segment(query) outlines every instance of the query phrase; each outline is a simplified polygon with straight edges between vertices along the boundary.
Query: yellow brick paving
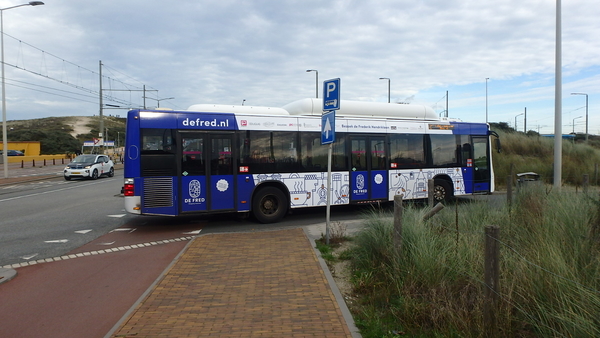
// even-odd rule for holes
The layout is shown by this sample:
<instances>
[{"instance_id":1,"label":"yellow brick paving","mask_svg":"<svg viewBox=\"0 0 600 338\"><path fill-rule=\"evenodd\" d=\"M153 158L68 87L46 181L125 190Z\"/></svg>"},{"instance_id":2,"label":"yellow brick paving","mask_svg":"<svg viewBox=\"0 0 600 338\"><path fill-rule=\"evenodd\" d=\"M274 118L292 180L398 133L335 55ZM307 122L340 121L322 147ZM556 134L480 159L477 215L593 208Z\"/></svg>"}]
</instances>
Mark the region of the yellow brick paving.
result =
<instances>
[{"instance_id":1,"label":"yellow brick paving","mask_svg":"<svg viewBox=\"0 0 600 338\"><path fill-rule=\"evenodd\" d=\"M277 231L208 235L196 238L155 288L113 335L113 337L339 337L352 337L311 245L302 228Z\"/></svg>"}]
</instances>

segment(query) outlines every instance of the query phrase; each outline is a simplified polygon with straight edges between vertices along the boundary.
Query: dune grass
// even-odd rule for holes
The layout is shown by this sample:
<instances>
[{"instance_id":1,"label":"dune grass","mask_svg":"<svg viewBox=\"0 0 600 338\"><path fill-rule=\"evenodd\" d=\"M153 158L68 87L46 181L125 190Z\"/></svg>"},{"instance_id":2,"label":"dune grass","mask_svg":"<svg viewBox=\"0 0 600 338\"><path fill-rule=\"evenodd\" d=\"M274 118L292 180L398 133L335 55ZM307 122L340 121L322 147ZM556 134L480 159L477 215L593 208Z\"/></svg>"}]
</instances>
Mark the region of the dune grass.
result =
<instances>
[{"instance_id":1,"label":"dune grass","mask_svg":"<svg viewBox=\"0 0 600 338\"><path fill-rule=\"evenodd\" d=\"M554 139L535 135L528 135L521 133L515 133L499 132L503 152L492 154L493 163L497 186L506 187L506 177L511 174L511 166L515 174L522 172L534 172L539 173L543 181L550 184L553 179ZM596 166L600 164L600 150L597 146L597 142L590 142L586 144L581 142L577 143L570 140L563 140L562 161L562 171L563 183L575 186L581 186L584 174L589 175L590 184L598 184L595 176L597 172Z\"/></svg>"},{"instance_id":2,"label":"dune grass","mask_svg":"<svg viewBox=\"0 0 600 338\"><path fill-rule=\"evenodd\" d=\"M358 302L352 308L363 337L393 337L403 334L413 337L480 337L484 335L483 310L486 300L484 296L485 285L483 281L484 227L491 224L500 226L500 300L497 311L497 336L516 337L600 337L600 229L598 213L600 202L596 196L592 197L582 194L556 192L539 185L520 190L511 207L505 204L491 205L487 202L463 202L447 207L429 221L422 221L427 209L408 206L404 209L402 250L398 251L394 246L392 238L393 222L389 213L373 212L365 217L365 229L356 236L351 254L353 284Z\"/></svg>"}]
</instances>

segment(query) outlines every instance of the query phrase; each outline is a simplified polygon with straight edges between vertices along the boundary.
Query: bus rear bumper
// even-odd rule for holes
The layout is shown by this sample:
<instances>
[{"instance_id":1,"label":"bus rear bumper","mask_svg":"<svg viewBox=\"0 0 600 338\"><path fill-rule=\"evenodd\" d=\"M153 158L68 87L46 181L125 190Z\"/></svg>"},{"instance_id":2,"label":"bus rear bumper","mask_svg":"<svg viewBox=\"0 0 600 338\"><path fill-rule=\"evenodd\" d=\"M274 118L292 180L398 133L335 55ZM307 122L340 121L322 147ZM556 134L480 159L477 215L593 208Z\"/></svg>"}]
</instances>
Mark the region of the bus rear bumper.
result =
<instances>
[{"instance_id":1,"label":"bus rear bumper","mask_svg":"<svg viewBox=\"0 0 600 338\"><path fill-rule=\"evenodd\" d=\"M130 213L135 214L141 214L141 197L139 196L126 196L125 198L124 196L125 202L125 210Z\"/></svg>"}]
</instances>

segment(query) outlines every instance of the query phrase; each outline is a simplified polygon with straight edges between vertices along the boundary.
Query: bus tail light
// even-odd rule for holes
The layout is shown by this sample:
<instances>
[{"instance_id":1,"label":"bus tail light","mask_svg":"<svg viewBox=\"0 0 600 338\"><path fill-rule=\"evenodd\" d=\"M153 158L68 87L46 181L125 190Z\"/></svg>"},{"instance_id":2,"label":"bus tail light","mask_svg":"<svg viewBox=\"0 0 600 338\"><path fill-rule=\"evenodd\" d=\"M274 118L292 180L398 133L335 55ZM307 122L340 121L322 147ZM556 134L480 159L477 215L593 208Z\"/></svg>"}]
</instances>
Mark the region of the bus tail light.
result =
<instances>
[{"instance_id":1,"label":"bus tail light","mask_svg":"<svg viewBox=\"0 0 600 338\"><path fill-rule=\"evenodd\" d=\"M126 178L124 182L124 186L123 188L124 192L124 196L134 196L134 186L133 182L134 180L130 178Z\"/></svg>"}]
</instances>

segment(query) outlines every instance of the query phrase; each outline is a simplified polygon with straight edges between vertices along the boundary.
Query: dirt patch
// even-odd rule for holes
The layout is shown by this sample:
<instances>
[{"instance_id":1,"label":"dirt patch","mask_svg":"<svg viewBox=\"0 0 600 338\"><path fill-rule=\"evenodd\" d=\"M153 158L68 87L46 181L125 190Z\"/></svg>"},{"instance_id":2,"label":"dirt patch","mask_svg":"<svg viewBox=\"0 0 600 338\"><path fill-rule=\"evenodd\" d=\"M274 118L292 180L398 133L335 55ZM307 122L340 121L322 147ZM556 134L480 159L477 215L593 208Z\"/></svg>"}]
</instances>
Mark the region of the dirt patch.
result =
<instances>
[{"instance_id":1,"label":"dirt patch","mask_svg":"<svg viewBox=\"0 0 600 338\"><path fill-rule=\"evenodd\" d=\"M348 307L352 306L355 299L353 292L353 287L351 281L351 268L349 260L343 260L339 259L340 254L349 249L354 243L346 241L333 249L333 255L339 258L332 262L327 262L328 267L333 278Z\"/></svg>"}]
</instances>

